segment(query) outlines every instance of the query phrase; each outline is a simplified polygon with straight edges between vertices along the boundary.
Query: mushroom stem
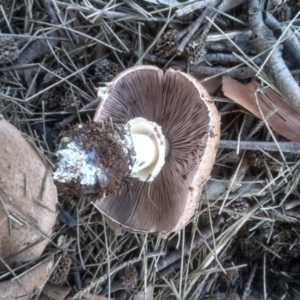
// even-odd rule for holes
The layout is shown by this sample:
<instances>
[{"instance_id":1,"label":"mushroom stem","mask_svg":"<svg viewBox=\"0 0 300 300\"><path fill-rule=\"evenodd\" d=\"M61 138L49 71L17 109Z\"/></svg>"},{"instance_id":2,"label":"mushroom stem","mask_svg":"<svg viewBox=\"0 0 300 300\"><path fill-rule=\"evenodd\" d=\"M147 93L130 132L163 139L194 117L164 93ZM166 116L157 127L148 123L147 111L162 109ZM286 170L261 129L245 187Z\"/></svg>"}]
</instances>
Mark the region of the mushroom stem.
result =
<instances>
[{"instance_id":1,"label":"mushroom stem","mask_svg":"<svg viewBox=\"0 0 300 300\"><path fill-rule=\"evenodd\" d=\"M151 165L157 158L157 152L155 146L152 139L148 136L140 134L132 134L131 137L133 148L135 153L134 158L135 156L135 161L133 166L131 170L131 173L132 177L135 177L135 174L139 172L145 168Z\"/></svg>"},{"instance_id":2,"label":"mushroom stem","mask_svg":"<svg viewBox=\"0 0 300 300\"><path fill-rule=\"evenodd\" d=\"M165 159L166 153L168 149L166 139L162 132L162 130L160 126L154 122L149 121L143 118L136 118L130 120L126 125L127 132L130 137L134 154L133 158L134 160L134 164L131 170L131 177L139 178L142 181L153 181L165 163Z\"/></svg>"},{"instance_id":3,"label":"mushroom stem","mask_svg":"<svg viewBox=\"0 0 300 300\"><path fill-rule=\"evenodd\" d=\"M168 150L168 145L160 127L155 123L142 118L136 118L131 120L124 126L118 126L110 122L105 122L100 125L93 123L79 124L62 134L61 144L57 154L59 160L56 171L54 172L53 177L60 189L65 192L80 195L88 195L92 198L97 198L114 194L117 196L126 183L126 178L132 177L137 178L142 181L152 181L160 171L165 162L165 155Z\"/></svg>"},{"instance_id":4,"label":"mushroom stem","mask_svg":"<svg viewBox=\"0 0 300 300\"><path fill-rule=\"evenodd\" d=\"M74 125L70 130L63 132L59 150L57 152L58 161L56 171L52 174L58 188L63 192L80 196L89 196L91 200L114 194L118 195L122 189L126 186L126 180L130 175L132 164L131 154L132 150L127 146L128 142L123 138L127 136L123 127L119 127L109 122L105 122L101 124L90 123Z\"/></svg>"}]
</instances>

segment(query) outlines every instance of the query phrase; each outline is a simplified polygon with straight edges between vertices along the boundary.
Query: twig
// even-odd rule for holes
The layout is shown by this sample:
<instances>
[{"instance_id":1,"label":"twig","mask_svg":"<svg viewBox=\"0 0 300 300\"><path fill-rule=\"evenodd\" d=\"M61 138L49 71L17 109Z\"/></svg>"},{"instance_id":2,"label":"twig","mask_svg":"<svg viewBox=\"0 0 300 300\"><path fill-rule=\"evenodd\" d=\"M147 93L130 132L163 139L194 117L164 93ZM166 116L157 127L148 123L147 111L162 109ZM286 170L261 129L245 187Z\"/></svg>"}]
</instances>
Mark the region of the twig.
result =
<instances>
[{"instance_id":1,"label":"twig","mask_svg":"<svg viewBox=\"0 0 300 300\"><path fill-rule=\"evenodd\" d=\"M181 265L181 262L179 261L177 262L176 262L163 269L159 272L157 274L157 278L159 279L163 277L167 277L172 273L177 270L180 269Z\"/></svg>"},{"instance_id":2,"label":"twig","mask_svg":"<svg viewBox=\"0 0 300 300\"><path fill-rule=\"evenodd\" d=\"M283 43L285 47L289 52L289 53L299 65L300 61L300 42L298 38L291 29L289 29L287 25L282 24L275 19L271 14L267 12L266 15L265 22L268 27L274 31L276 31L280 33L281 34L285 34L284 38ZM295 18L299 15L300 14L298 14ZM292 24L292 22L289 23Z\"/></svg>"},{"instance_id":3,"label":"twig","mask_svg":"<svg viewBox=\"0 0 300 300\"><path fill-rule=\"evenodd\" d=\"M105 10L107 11L100 10L93 7L86 7L75 4L70 4L72 5L68 5L66 9L69 10L74 10L92 14L94 15L97 13L101 13L102 18L111 19L119 19L126 18L127 20L144 21L149 21L149 19L143 16L138 15L140 14L135 14L122 12L110 10ZM163 17L155 17L155 21L160 22L165 22L167 19ZM173 20L175 21L172 22L176 23L180 23L180 21Z\"/></svg>"},{"instance_id":4,"label":"twig","mask_svg":"<svg viewBox=\"0 0 300 300\"><path fill-rule=\"evenodd\" d=\"M123 269L127 266L135 263L144 258L140 257L136 257L119 265L112 269L111 270L110 274L106 274L94 281L89 285L81 291L74 295L72 299L74 300L77 299L81 298L84 294L88 292L94 287L102 283L109 278L107 277L110 276L118 272ZM165 254L165 252L153 252L145 255L145 258L151 258L159 256L164 256Z\"/></svg>"},{"instance_id":5,"label":"twig","mask_svg":"<svg viewBox=\"0 0 300 300\"><path fill-rule=\"evenodd\" d=\"M255 263L252 269L248 280L245 286L243 294L241 298L241 300L246 300L247 298L250 293L250 288L254 277L256 272L257 267L257 263Z\"/></svg>"},{"instance_id":6,"label":"twig","mask_svg":"<svg viewBox=\"0 0 300 300\"><path fill-rule=\"evenodd\" d=\"M219 5L218 8L213 11L212 12L209 5L200 16L194 23L191 27L188 33L178 46L177 49L178 52L181 53L183 52L186 45L190 40L203 22L204 18L208 18L210 22L206 25L202 32L201 37L204 41L206 38L211 27L215 19L218 15L219 11L225 11L240 4L242 1L223 0ZM201 5L206 1L201 1L200 5Z\"/></svg>"},{"instance_id":7,"label":"twig","mask_svg":"<svg viewBox=\"0 0 300 300\"><path fill-rule=\"evenodd\" d=\"M195 3L187 5L182 8L178 9L176 12L176 14L178 17L183 16L192 12L199 9L202 9L208 6L213 6L219 2L218 0L200 0L202 1L198 1ZM226 11L236 6L237 6L243 2L245 1L243 0L223 0L223 2L221 4L221 10L225 12Z\"/></svg>"},{"instance_id":8,"label":"twig","mask_svg":"<svg viewBox=\"0 0 300 300\"><path fill-rule=\"evenodd\" d=\"M205 54L204 59L204 60L209 62L226 63L241 63L241 59L238 57L231 54L225 53L211 53L209 54ZM250 55L249 58L250 59L256 64L259 65L263 62L262 61L260 58L256 58L252 59L253 58Z\"/></svg>"},{"instance_id":9,"label":"twig","mask_svg":"<svg viewBox=\"0 0 300 300\"><path fill-rule=\"evenodd\" d=\"M82 270L82 267L74 260L72 260L72 267L74 283L78 292L79 291L82 289L82 282L80 277L79 270Z\"/></svg>"},{"instance_id":10,"label":"twig","mask_svg":"<svg viewBox=\"0 0 300 300\"><path fill-rule=\"evenodd\" d=\"M238 141L226 140L221 140L219 144L220 149L221 148L232 149L236 149L239 145L239 149L246 150L257 150L261 149L265 151L274 151L278 152L279 150L275 142L271 142L251 141L240 141L238 144ZM296 154L300 154L300 143L298 142L277 142L278 145L281 151L284 152Z\"/></svg>"},{"instance_id":11,"label":"twig","mask_svg":"<svg viewBox=\"0 0 300 300\"><path fill-rule=\"evenodd\" d=\"M125 3L135 11L143 16L149 20L152 20L153 19L152 15L145 10L140 6L138 4L131 0L124 0Z\"/></svg>"},{"instance_id":12,"label":"twig","mask_svg":"<svg viewBox=\"0 0 300 300\"><path fill-rule=\"evenodd\" d=\"M19 56L16 64L17 64L21 65L30 63L36 59L42 56L44 56L52 52L50 47L52 47L56 46L59 42L58 38L58 34L54 31L48 34L47 33L47 37L51 37L51 39L40 39L35 41L30 44L21 52ZM53 24L58 24L58 21L56 15L51 6L49 2L50 1L45 0L44 3L47 13ZM26 69L21 69L17 72L21 75L25 74ZM60 29L57 30L61 33L59 34L63 34L63 32L60 32Z\"/></svg>"},{"instance_id":13,"label":"twig","mask_svg":"<svg viewBox=\"0 0 300 300\"><path fill-rule=\"evenodd\" d=\"M195 21L190 29L190 30L182 40L178 46L177 45L177 50L180 54L181 53L184 51L185 47L190 40L198 29L202 23L205 19L205 18L211 11L210 9L206 8L202 13Z\"/></svg>"},{"instance_id":14,"label":"twig","mask_svg":"<svg viewBox=\"0 0 300 300\"><path fill-rule=\"evenodd\" d=\"M190 71L194 71L196 72L200 75L219 75L226 74L234 78L239 79L247 79L252 77L256 74L255 73L252 69L248 67L232 68L215 67L197 66L190 66Z\"/></svg>"},{"instance_id":15,"label":"twig","mask_svg":"<svg viewBox=\"0 0 300 300\"><path fill-rule=\"evenodd\" d=\"M300 88L298 84L293 77L286 65L277 46L276 47L277 42L273 35L272 31L264 24L262 16L262 12L260 8L260 0L250 0L249 3L249 19L250 27L253 33L253 41L257 52L260 53L264 52L268 49L272 49L271 52L262 54L262 56L265 60L265 63L268 69L269 74L271 75L274 82L277 87L282 93L286 98L287 101L294 107L296 111L300 112ZM265 65L263 64L261 68Z\"/></svg>"},{"instance_id":16,"label":"twig","mask_svg":"<svg viewBox=\"0 0 300 300\"><path fill-rule=\"evenodd\" d=\"M208 276L207 274L206 276L201 282L198 286L196 292L192 298L191 299L191 300L195 300L202 299L200 298L204 288L206 285L206 283Z\"/></svg>"},{"instance_id":17,"label":"twig","mask_svg":"<svg viewBox=\"0 0 300 300\"><path fill-rule=\"evenodd\" d=\"M52 24L60 25L58 24L60 24L57 17L56 13L52 7L49 0L43 0L43 3L47 13L50 19ZM61 28L58 29L59 35L60 37L64 37L66 36L64 32Z\"/></svg>"},{"instance_id":18,"label":"twig","mask_svg":"<svg viewBox=\"0 0 300 300\"><path fill-rule=\"evenodd\" d=\"M187 5L182 8L178 9L176 12L177 17L180 17L195 11L196 10L202 9L208 6L212 6L216 4L219 1L217 0L204 0L202 1L198 1L192 4Z\"/></svg>"}]
</instances>

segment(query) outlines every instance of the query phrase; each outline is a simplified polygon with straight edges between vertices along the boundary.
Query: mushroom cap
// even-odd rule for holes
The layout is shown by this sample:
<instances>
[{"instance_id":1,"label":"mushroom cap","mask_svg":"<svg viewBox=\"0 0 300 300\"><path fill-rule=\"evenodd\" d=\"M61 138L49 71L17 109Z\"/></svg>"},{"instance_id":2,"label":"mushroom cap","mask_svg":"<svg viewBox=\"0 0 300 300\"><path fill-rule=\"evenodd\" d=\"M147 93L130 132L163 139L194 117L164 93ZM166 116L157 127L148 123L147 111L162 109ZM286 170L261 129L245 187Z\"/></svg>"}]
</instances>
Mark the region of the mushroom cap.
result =
<instances>
[{"instance_id":1,"label":"mushroom cap","mask_svg":"<svg viewBox=\"0 0 300 300\"><path fill-rule=\"evenodd\" d=\"M8 280L0 283L0 299L6 299L4 300L11 299L9 300L18 299L23 299L21 300L31 299L30 295L27 296L26 293L29 294L40 289L49 277L54 265L54 259L50 258L41 264L19 278L19 284L17 280L11 281L13 280Z\"/></svg>"},{"instance_id":2,"label":"mushroom cap","mask_svg":"<svg viewBox=\"0 0 300 300\"><path fill-rule=\"evenodd\" d=\"M51 172L38 153L22 135L20 131L2 118L0 121L0 198L0 256L12 267L23 262L33 260L40 256L48 242L45 236L51 235L56 219L56 214L57 192L53 181ZM8 214L11 216L8 220Z\"/></svg>"},{"instance_id":3,"label":"mushroom cap","mask_svg":"<svg viewBox=\"0 0 300 300\"><path fill-rule=\"evenodd\" d=\"M128 69L117 76L109 86L102 102L97 109L94 118L94 122L101 122L110 117L116 124L126 124L131 118L142 117L158 124L169 143L169 153L159 174L151 183L144 182L134 179L129 189L124 188L119 196L110 196L99 199L95 202L95 206L103 213L129 230L133 230L145 232L158 232L166 234L177 231L184 227L192 217L200 200L202 185L209 176L214 163L220 136L220 118L217 110L206 90L195 78L182 72L170 69L165 72L154 66L139 66Z\"/></svg>"}]
</instances>

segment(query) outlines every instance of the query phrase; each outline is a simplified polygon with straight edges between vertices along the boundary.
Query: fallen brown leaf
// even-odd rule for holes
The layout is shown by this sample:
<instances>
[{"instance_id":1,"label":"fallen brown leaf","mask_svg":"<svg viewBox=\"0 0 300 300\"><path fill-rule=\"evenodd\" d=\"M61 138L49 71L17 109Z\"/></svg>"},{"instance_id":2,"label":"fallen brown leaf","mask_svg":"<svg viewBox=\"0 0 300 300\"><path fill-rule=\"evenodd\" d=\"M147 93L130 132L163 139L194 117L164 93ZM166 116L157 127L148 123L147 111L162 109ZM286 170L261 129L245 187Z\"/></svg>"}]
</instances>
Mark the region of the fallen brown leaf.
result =
<instances>
[{"instance_id":1,"label":"fallen brown leaf","mask_svg":"<svg viewBox=\"0 0 300 300\"><path fill-rule=\"evenodd\" d=\"M291 140L300 142L300 114L295 111L284 99L269 88L263 88L257 81L253 81L245 85L229 77L224 76L222 80L222 89L225 95L226 96L252 113L258 118L263 119L262 114L267 121L269 126L275 131L286 138ZM259 92L258 89L262 89ZM275 110L276 112L272 114ZM262 115L260 112L261 109Z\"/></svg>"},{"instance_id":2,"label":"fallen brown leaf","mask_svg":"<svg viewBox=\"0 0 300 300\"><path fill-rule=\"evenodd\" d=\"M221 76L214 77L210 79L207 81L201 81L206 77L208 77L205 75L203 75L196 78L200 81L200 82L206 89L211 96L215 94L216 91L220 88L222 84L222 80Z\"/></svg>"},{"instance_id":3,"label":"fallen brown leaf","mask_svg":"<svg viewBox=\"0 0 300 300\"><path fill-rule=\"evenodd\" d=\"M43 294L49 298L47 299L63 300L69 293L71 289L72 288L60 286L47 282L42 291ZM44 299L46 299L45 297Z\"/></svg>"},{"instance_id":4,"label":"fallen brown leaf","mask_svg":"<svg viewBox=\"0 0 300 300\"><path fill-rule=\"evenodd\" d=\"M82 299L85 300L114 300L114 298L108 298L104 296L98 295L94 295L90 293L87 294L86 293Z\"/></svg>"}]
</instances>

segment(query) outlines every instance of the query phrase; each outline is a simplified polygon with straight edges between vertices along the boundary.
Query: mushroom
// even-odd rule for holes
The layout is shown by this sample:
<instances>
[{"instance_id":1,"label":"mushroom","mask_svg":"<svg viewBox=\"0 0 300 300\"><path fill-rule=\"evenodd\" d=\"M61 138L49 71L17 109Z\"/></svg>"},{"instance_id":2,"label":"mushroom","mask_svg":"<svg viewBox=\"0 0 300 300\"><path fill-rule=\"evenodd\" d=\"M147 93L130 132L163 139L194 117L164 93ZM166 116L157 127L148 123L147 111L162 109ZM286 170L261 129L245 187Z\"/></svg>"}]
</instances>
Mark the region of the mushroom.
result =
<instances>
[{"instance_id":1,"label":"mushroom","mask_svg":"<svg viewBox=\"0 0 300 300\"><path fill-rule=\"evenodd\" d=\"M0 257L12 268L25 262L27 262L38 259L49 241L49 236L52 232L56 219L56 214L57 192L49 168L38 153L24 137L20 131L0 116L0 229ZM0 270L6 269L0 263Z\"/></svg>"},{"instance_id":2,"label":"mushroom","mask_svg":"<svg viewBox=\"0 0 300 300\"><path fill-rule=\"evenodd\" d=\"M94 117L94 124L76 124L71 131L63 134L62 145L58 153L60 160L57 170L54 175L55 180L64 184L70 192L84 190L83 194L93 195L94 204L104 215L128 229L145 232L160 232L166 234L180 230L191 219L200 200L202 185L209 176L215 160L220 134L220 119L216 107L204 87L193 77L182 72L170 69L165 72L154 66L140 66L131 68L121 73L105 88L98 89L98 94L101 100ZM113 183L116 187L115 191L108 183Z\"/></svg>"},{"instance_id":3,"label":"mushroom","mask_svg":"<svg viewBox=\"0 0 300 300\"><path fill-rule=\"evenodd\" d=\"M104 214L116 222L131 229L148 232L160 232L164 233L175 232L184 227L193 215L200 199L202 185L209 176L215 160L220 134L220 117L213 102L203 86L193 77L185 73L171 69L164 72L155 66L141 66L128 69L117 76L110 84L105 94L100 90L102 102L97 109L94 118L94 122L101 122L108 118L117 124L126 124L131 120L141 117L153 123L162 131L157 133L165 138L165 161L157 175L153 174L150 182L141 178L134 179L129 189L124 188L119 196L111 195L97 200L95 206ZM147 146L143 148L146 158L149 154Z\"/></svg>"}]
</instances>

